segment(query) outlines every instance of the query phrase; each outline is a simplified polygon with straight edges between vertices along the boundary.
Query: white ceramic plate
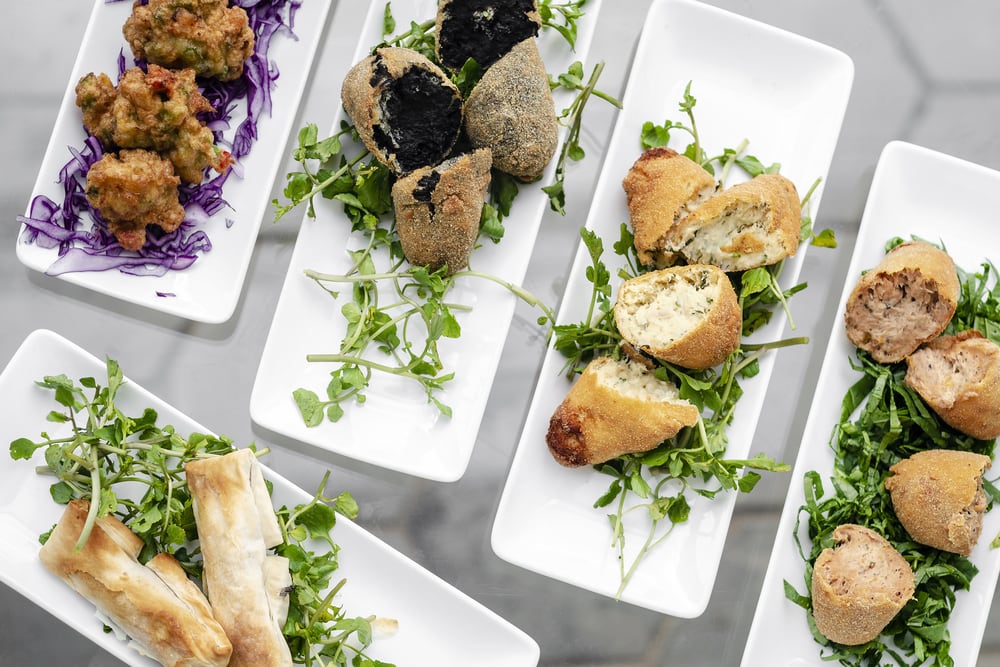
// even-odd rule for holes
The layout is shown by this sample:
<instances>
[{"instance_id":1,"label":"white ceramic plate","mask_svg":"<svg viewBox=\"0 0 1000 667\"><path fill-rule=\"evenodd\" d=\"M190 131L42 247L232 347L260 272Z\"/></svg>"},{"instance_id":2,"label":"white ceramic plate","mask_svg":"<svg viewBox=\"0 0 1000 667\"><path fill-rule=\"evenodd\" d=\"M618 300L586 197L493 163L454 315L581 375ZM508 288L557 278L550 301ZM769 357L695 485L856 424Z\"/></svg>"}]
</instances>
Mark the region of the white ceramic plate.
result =
<instances>
[{"instance_id":1,"label":"white ceramic plate","mask_svg":"<svg viewBox=\"0 0 1000 667\"><path fill-rule=\"evenodd\" d=\"M376 615L399 620L399 630L394 636L376 639L370 652L373 657L398 664L485 665L499 667L534 667L539 659L539 648L532 639L500 617L341 516L332 535L341 548L337 575L348 578L342 592L343 607L352 615ZM48 489L53 479L34 474L34 465L45 462L40 449L33 462L12 460L5 454L0 460L0 527L5 537L0 543L0 580L128 664L145 667L157 664L139 655L112 635L104 633L92 605L43 568L38 559L38 535L53 526L63 509L50 500ZM21 436L36 439L43 430L55 436L59 427L46 421L46 414L56 407L51 391L34 385L46 375L64 374L75 380L89 376L106 386L105 363L50 330L36 330L22 344L0 376L0 392L5 408L0 427L0 442L8 443ZM210 432L131 381L118 393L120 408L133 415L150 406L157 410L160 424L173 424L179 433ZM272 483L275 506L305 503L312 497L269 469L264 472Z\"/></svg>"},{"instance_id":2,"label":"white ceramic plate","mask_svg":"<svg viewBox=\"0 0 1000 667\"><path fill-rule=\"evenodd\" d=\"M748 151L766 163L777 162L803 195L816 178L826 178L853 79L853 64L847 56L826 46L719 9L686 0L655 1L645 22L620 114L586 225L604 239L606 265L615 277L620 259L610 249L628 215L621 180L641 153L640 130L645 121L683 120L677 108L689 80L697 102L694 111L703 145L709 153L750 140ZM607 490L611 478L587 468L569 469L559 466L548 453L544 439L550 417L571 386L561 372L566 359L551 347L546 354L526 421L497 512L492 537L494 552L509 562L605 595L614 595L619 585L619 570L605 509L595 510L591 505ZM647 556L621 597L629 603L681 617L695 617L705 610L713 587L735 499L730 492L710 502L700 498L693 504L689 521L676 527L672 535ZM728 458L744 458L749 450L775 357L762 357L760 375L743 383L745 393L737 407L729 433ZM579 322L584 318L592 289L584 274L590 258L581 245L571 272L559 316L560 322ZM627 525L628 561L645 538L648 522L637 520ZM781 282L787 287L796 282L806 248L801 246L796 257L786 263ZM785 321L782 313L758 334L761 341L781 339ZM811 212L817 212L821 190L814 192ZM712 49L703 48L705 35L712 35Z\"/></svg>"},{"instance_id":3,"label":"white ceramic plate","mask_svg":"<svg viewBox=\"0 0 1000 667\"><path fill-rule=\"evenodd\" d=\"M57 278L121 300L195 321L218 323L228 320L236 308L262 219L268 214L271 185L284 156L284 149L331 4L330 0L304 1L295 16L294 28L297 40L282 32L272 39L269 56L281 73L272 92L272 115L260 118L258 138L249 155L242 160L244 178L231 174L222 191L231 208L220 211L202 225L212 242L212 250L201 255L190 268L157 277L139 277L114 271L62 273ZM122 36L122 27L131 11L132 2L96 0L30 200L43 193L60 204L63 199L62 187L56 182L61 167L72 158L68 147L81 148L86 137L75 101L75 87L80 77L89 72L106 72L114 81L120 49L129 60L132 52ZM16 249L19 260L31 269L44 273L58 257L57 249L29 244L18 238ZM228 138L244 116L236 113Z\"/></svg>"},{"instance_id":4,"label":"white ceramic plate","mask_svg":"<svg viewBox=\"0 0 1000 667\"><path fill-rule=\"evenodd\" d=\"M470 305L474 310L457 314L463 332L460 339L446 339L438 345L445 367L457 373L440 398L454 410L451 418L442 417L415 382L376 374L363 405L345 404L346 413L337 423L325 422L313 428L306 427L291 396L294 390L302 386L323 395L333 365L306 362L306 354L336 352L346 329L338 302L302 273L307 269L340 274L350 268L345 248L357 248L364 241L350 237L350 223L339 204L317 199L315 219L304 218L262 356L251 398L251 416L256 424L301 443L378 466L437 481L454 481L462 477L467 467L517 300L502 287L483 281L458 283L449 295L449 301ZM539 187L552 182L555 160L537 185L523 187L513 206L501 244L484 241L471 257L472 267L519 285L523 280L540 223L549 201ZM575 53L554 31L542 31L538 46L549 73L562 74L576 59L585 61L601 1L589 0L579 30ZM391 7L400 33L411 20L421 22L435 17L434 0L394 0ZM372 3L352 62L360 61L381 38L383 4ZM573 99L555 91L557 112ZM338 128L343 111L335 116L331 128Z\"/></svg>"},{"instance_id":5,"label":"white ceramic plate","mask_svg":"<svg viewBox=\"0 0 1000 667\"><path fill-rule=\"evenodd\" d=\"M876 265L884 255L884 244L891 238L915 235L944 245L959 267L976 272L985 259L1000 260L1000 248L996 242L995 213L1000 203L1000 173L908 143L892 142L884 148L875 172L837 313L843 314L848 296L861 272ZM842 398L859 376L848 364L855 351L844 334L842 315L834 323L781 518L742 663L748 667L764 664L819 664L820 646L815 643L807 626L805 610L784 598L783 580L803 592L805 566L794 543L793 533L797 512L804 501L803 478L807 471L818 471L826 488L835 460L828 445L834 426L838 423ZM959 591L949 627L952 639L952 654L956 667L975 666L1000 567L1000 553L988 544L1000 530L1000 513L995 509L985 516L982 537L970 558L980 572L973 580L970 591ZM803 549L809 549L808 537L803 534Z\"/></svg>"}]
</instances>

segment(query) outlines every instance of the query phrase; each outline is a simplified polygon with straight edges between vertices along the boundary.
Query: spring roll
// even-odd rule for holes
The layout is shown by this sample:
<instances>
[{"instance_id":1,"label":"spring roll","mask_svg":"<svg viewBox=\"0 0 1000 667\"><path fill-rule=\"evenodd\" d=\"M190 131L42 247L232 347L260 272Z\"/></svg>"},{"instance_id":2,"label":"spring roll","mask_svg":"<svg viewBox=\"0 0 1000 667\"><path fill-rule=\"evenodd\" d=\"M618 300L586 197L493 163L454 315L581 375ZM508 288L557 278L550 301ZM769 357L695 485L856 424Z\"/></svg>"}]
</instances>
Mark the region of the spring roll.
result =
<instances>
[{"instance_id":1,"label":"spring roll","mask_svg":"<svg viewBox=\"0 0 1000 667\"><path fill-rule=\"evenodd\" d=\"M41 561L45 567L94 604L101 613L128 635L137 650L168 667L222 667L230 663L231 645L224 630L214 618L208 602L197 585L191 581L173 556L161 552L144 565L136 559L143 545L141 539L114 516L98 518L83 548L74 550L83 529L90 505L85 499L70 502L39 554Z\"/></svg>"},{"instance_id":2,"label":"spring roll","mask_svg":"<svg viewBox=\"0 0 1000 667\"><path fill-rule=\"evenodd\" d=\"M288 609L287 587L292 584L287 559L269 554L268 550L282 542L282 535L256 456L247 448L223 456L190 462L185 466L204 563L203 583L215 617L225 630L234 648L229 667L292 666L290 652L282 632Z\"/></svg>"}]
</instances>

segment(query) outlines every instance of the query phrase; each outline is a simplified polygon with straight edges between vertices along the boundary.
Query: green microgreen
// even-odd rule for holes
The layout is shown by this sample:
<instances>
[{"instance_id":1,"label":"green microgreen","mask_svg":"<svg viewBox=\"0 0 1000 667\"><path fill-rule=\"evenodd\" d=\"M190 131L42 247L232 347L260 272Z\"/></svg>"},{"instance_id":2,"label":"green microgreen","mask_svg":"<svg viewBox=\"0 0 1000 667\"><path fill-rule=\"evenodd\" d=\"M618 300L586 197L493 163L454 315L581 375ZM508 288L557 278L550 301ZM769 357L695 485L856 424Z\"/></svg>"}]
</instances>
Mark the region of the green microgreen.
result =
<instances>
[{"instance_id":1,"label":"green microgreen","mask_svg":"<svg viewBox=\"0 0 1000 667\"><path fill-rule=\"evenodd\" d=\"M283 195L287 202L274 201L277 220L304 203L308 217L316 217L314 202L317 196L340 203L351 224L352 238L361 241L361 247L349 250L348 268L339 274L309 269L304 274L332 297L344 320L345 334L335 350L307 354L308 362L333 364L329 382L323 389L299 387L291 394L305 424L312 426L342 418L347 402L364 403L368 387L376 375L393 375L417 382L440 413L450 417L452 409L440 396L455 374L444 367L438 348L443 339L457 338L461 332L459 313L470 308L446 298L457 279L495 282L541 312L538 321L543 326L555 320L553 311L529 292L505 279L470 269L452 274L444 267L436 272L407 264L396 232L391 192L394 176L361 145L354 126L343 120L335 133L322 139L315 124L301 128L293 155L300 169L287 175ZM573 102L557 119L570 128L558 160L553 184L544 188L552 207L564 213L563 185L566 161L584 158L579 142L585 103L592 95L619 104L595 88L603 65L599 65L585 82L581 64L576 63L552 84L577 93ZM521 188L531 186L494 169L487 198L480 217L480 241L500 242L505 235L505 221ZM414 49L437 63L435 21L412 22L396 35L398 24L387 2L383 13L382 40L379 44ZM542 0L538 6L544 29L556 30L572 46L576 41L578 19L583 16L584 0L565 2ZM476 62L468 61L462 69L449 75L466 97L482 74Z\"/></svg>"},{"instance_id":2,"label":"green microgreen","mask_svg":"<svg viewBox=\"0 0 1000 667\"><path fill-rule=\"evenodd\" d=\"M230 438L195 432L184 438L171 426L158 426L158 412L147 407L137 417L126 414L118 405L117 398L126 381L117 361L106 359L104 385L90 375L75 381L64 375L46 376L35 385L51 392L59 407L48 412L45 419L70 433L53 437L44 431L38 440L21 436L10 443L9 453L13 460L31 460L41 449L45 462L35 472L56 478L49 495L60 505L77 498L90 500L90 510L76 547L84 546L98 517L113 515L127 525L144 543L138 558L144 563L158 553L169 552L192 578L199 581L203 572L191 496L187 486L183 465L195 459L224 455L236 451ZM389 666L363 654L372 641L371 618L350 618L333 600L345 582L330 585L338 566L339 547L331 536L337 513L353 518L357 516L358 506L348 492L331 498L324 495L328 472L311 501L289 508L284 506L275 511L285 539L274 551L288 558L292 577L290 609L284 632L296 665ZM42 543L48 538L49 530L40 536Z\"/></svg>"},{"instance_id":3,"label":"green microgreen","mask_svg":"<svg viewBox=\"0 0 1000 667\"><path fill-rule=\"evenodd\" d=\"M816 641L827 649L822 659L857 666L884 664L890 659L899 664L923 664L949 667L955 663L949 654L951 642L947 626L956 602L956 591L968 589L977 570L968 558L914 543L895 515L885 483L890 466L916 452L935 447L982 453L992 458L996 442L974 439L945 424L904 381L906 363L882 364L873 360L867 352L859 349L849 363L859 375L842 399L840 419L830 439L835 461L829 477L829 493L819 472L809 470L803 479L805 502L799 509L794 533L797 548L806 565L803 594L789 581L784 581L785 597L806 610L808 624ZM881 534L896 547L914 570L916 589L914 596L877 638L861 646L846 646L830 642L818 632L812 619L810 590L813 562L823 549L833 546L832 531L842 523L862 524ZM958 307L948 327L947 334L975 328L1000 344L1000 286L997 282L995 267L987 260L979 273L958 269L961 287ZM1000 498L1000 492L993 483L983 480L990 507ZM809 543L803 544L799 527L805 525ZM885 245L887 251L903 240L894 238Z\"/></svg>"},{"instance_id":4,"label":"green microgreen","mask_svg":"<svg viewBox=\"0 0 1000 667\"><path fill-rule=\"evenodd\" d=\"M726 458L728 433L737 403L743 395L741 381L757 375L761 356L778 348L809 343L804 336L753 344L745 339L768 323L778 307L784 310L794 330L788 300L807 286L803 283L784 289L779 283L784 261L730 275L738 296L743 318L741 345L719 367L694 371L644 356L658 378L678 386L680 396L698 407L702 416L695 426L686 428L648 453L625 455L594 467L612 478L606 492L594 503L595 508L615 507L609 517L612 539L620 564L619 598L645 556L671 534L673 527L688 520L694 498L712 499L723 491L750 492L759 480L761 472L786 472L791 468L762 453L740 460ZM636 355L636 350L625 350L613 316L612 281L627 280L648 270L637 261L633 235L624 222L612 247L618 268L614 275L604 260L604 241L595 231L581 228L581 240L590 260L585 275L592 291L581 321L554 325L554 349L568 359L562 370L572 380L594 357ZM705 152L698 131L694 112L697 102L688 83L678 108L685 118L681 121L667 120L660 124L644 123L639 142L643 149L666 145L682 133L688 142L683 153L703 166L723 188L735 167L750 177L778 171L780 164L768 165L746 152L749 142L745 140L712 156ZM646 538L630 562L626 560L624 518L635 511L645 516L649 524ZM803 199L803 239L812 237L807 204L816 183Z\"/></svg>"}]
</instances>

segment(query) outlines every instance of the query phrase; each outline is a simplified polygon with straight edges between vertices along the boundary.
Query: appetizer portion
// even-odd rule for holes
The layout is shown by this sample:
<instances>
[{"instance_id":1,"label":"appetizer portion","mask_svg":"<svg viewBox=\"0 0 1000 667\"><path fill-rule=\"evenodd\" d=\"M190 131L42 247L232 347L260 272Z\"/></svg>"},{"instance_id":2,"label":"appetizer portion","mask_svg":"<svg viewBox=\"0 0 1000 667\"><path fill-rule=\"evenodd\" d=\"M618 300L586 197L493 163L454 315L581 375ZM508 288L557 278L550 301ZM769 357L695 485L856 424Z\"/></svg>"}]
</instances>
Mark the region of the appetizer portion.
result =
<instances>
[{"instance_id":1,"label":"appetizer portion","mask_svg":"<svg viewBox=\"0 0 1000 667\"><path fill-rule=\"evenodd\" d=\"M988 440L1000 437L1000 346L985 337L978 331L970 329L953 336L941 336L926 344L908 357L905 380L946 423L960 431L978 439Z\"/></svg>"},{"instance_id":2,"label":"appetizer portion","mask_svg":"<svg viewBox=\"0 0 1000 667\"><path fill-rule=\"evenodd\" d=\"M466 267L471 252L479 235L480 219L490 183L492 158L489 149L480 149L448 159L438 166L420 168L397 180L391 187L397 230L404 254L409 262L435 270L446 266L451 274Z\"/></svg>"},{"instance_id":3,"label":"appetizer portion","mask_svg":"<svg viewBox=\"0 0 1000 667\"><path fill-rule=\"evenodd\" d=\"M214 109L198 88L193 70L169 70L151 63L146 71L135 66L123 74L116 87L106 74L90 73L81 78L76 87L76 101L83 113L83 123L89 133L96 136L106 150L138 148L159 152L170 161L182 181L196 184L202 182L205 168L211 167L221 172L228 167L229 155L216 147L212 132L198 116Z\"/></svg>"},{"instance_id":4,"label":"appetizer portion","mask_svg":"<svg viewBox=\"0 0 1000 667\"><path fill-rule=\"evenodd\" d=\"M699 417L698 408L679 397L677 386L660 380L640 363L600 357L591 361L551 417L546 437L546 444L554 459L563 466L576 467L601 463L625 454L649 451L687 426L695 424Z\"/></svg>"},{"instance_id":5,"label":"appetizer portion","mask_svg":"<svg viewBox=\"0 0 1000 667\"><path fill-rule=\"evenodd\" d=\"M178 188L180 181L169 161L152 151L133 149L103 155L88 171L86 179L86 198L93 208L98 210L108 229L124 249L136 251L143 247L147 239L146 227L155 224L165 232L175 231L185 219L185 210L179 202Z\"/></svg>"},{"instance_id":6,"label":"appetizer portion","mask_svg":"<svg viewBox=\"0 0 1000 667\"><path fill-rule=\"evenodd\" d=\"M846 645L861 645L877 637L914 594L914 575L907 561L885 538L868 528L846 523L836 528L832 534L835 545L822 551L814 565L812 579L812 595L813 615L818 631L829 640Z\"/></svg>"},{"instance_id":7,"label":"appetizer portion","mask_svg":"<svg viewBox=\"0 0 1000 667\"><path fill-rule=\"evenodd\" d=\"M139 651L168 667L224 667L235 663L230 662L232 647L226 633L213 616L212 609L202 593L170 554L160 552L144 565L137 560L144 542L118 519L110 515L98 518L81 549L76 546L86 523L90 505L88 500L74 500L69 502L60 520L38 554L44 566L91 602L132 640Z\"/></svg>"},{"instance_id":8,"label":"appetizer portion","mask_svg":"<svg viewBox=\"0 0 1000 667\"><path fill-rule=\"evenodd\" d=\"M228 0L150 0L144 4L135 1L131 14L123 26L123 34L136 58L171 69L192 68L199 77L213 78L223 81L231 81L243 75L245 61L253 54L255 37L246 12L241 6L229 6Z\"/></svg>"},{"instance_id":9,"label":"appetizer portion","mask_svg":"<svg viewBox=\"0 0 1000 667\"><path fill-rule=\"evenodd\" d=\"M514 45L536 36L541 28L541 21L536 0L440 0L436 17L437 38L435 48L439 62L449 70L458 71L472 58L484 71L508 53Z\"/></svg>"},{"instance_id":10,"label":"appetizer portion","mask_svg":"<svg viewBox=\"0 0 1000 667\"><path fill-rule=\"evenodd\" d=\"M513 46L510 51L488 69L470 93L465 104L465 130L472 145L478 148L488 148L492 151L494 168L527 182L537 180L551 161L557 149L559 124L556 115L547 72L539 54L535 38L529 38Z\"/></svg>"},{"instance_id":11,"label":"appetizer portion","mask_svg":"<svg viewBox=\"0 0 1000 667\"><path fill-rule=\"evenodd\" d=\"M765 173L721 191L703 202L688 214L672 231L670 242L688 262L713 264L728 272L743 271L757 267L770 265L793 255L797 252L801 230L801 204L795 186L788 178L776 173Z\"/></svg>"},{"instance_id":12,"label":"appetizer portion","mask_svg":"<svg viewBox=\"0 0 1000 667\"><path fill-rule=\"evenodd\" d=\"M242 449L222 456L188 462L185 467L188 486L191 492L199 542L204 561L203 580L213 614L225 630L234 648L229 667L291 666L293 661L282 631L289 610L288 588L292 583L287 558L268 554L268 550L282 543L283 538L255 453L248 449Z\"/></svg>"},{"instance_id":13,"label":"appetizer portion","mask_svg":"<svg viewBox=\"0 0 1000 667\"><path fill-rule=\"evenodd\" d=\"M848 298L845 314L846 334L851 343L871 354L872 358L881 363L891 363L903 360L922 344L939 336L947 326L955 312L959 296L959 283L954 262L943 250L924 241L912 241L895 246L877 266L862 275Z\"/></svg>"},{"instance_id":14,"label":"appetizer portion","mask_svg":"<svg viewBox=\"0 0 1000 667\"><path fill-rule=\"evenodd\" d=\"M687 215L716 191L716 182L706 169L689 158L667 147L653 147L644 151L627 173L622 184L626 196L630 222L634 237L634 244L639 262L647 267L664 268L675 264L679 258L678 249L673 242L674 230Z\"/></svg>"},{"instance_id":15,"label":"appetizer portion","mask_svg":"<svg viewBox=\"0 0 1000 667\"><path fill-rule=\"evenodd\" d=\"M720 364L739 347L742 327L742 313L733 285L725 272L715 266L692 264L651 271L624 281L620 287L614 309L614 319L622 338L637 349L658 359L690 369L706 369Z\"/></svg>"},{"instance_id":16,"label":"appetizer portion","mask_svg":"<svg viewBox=\"0 0 1000 667\"><path fill-rule=\"evenodd\" d=\"M427 58L414 50L396 47L384 47L354 65L347 74L342 85L341 96L344 107L366 148L395 174L404 175L420 167L437 165L446 158L458 139L462 127L463 101L459 89L439 67Z\"/></svg>"},{"instance_id":17,"label":"appetizer portion","mask_svg":"<svg viewBox=\"0 0 1000 667\"><path fill-rule=\"evenodd\" d=\"M918 452L890 467L891 476L884 483L891 496L893 509L906 531L916 542L942 550L967 556L971 553L981 533L983 516L988 506L988 500L983 488L983 473L992 465L989 457L978 453L952 450L935 449Z\"/></svg>"}]
</instances>

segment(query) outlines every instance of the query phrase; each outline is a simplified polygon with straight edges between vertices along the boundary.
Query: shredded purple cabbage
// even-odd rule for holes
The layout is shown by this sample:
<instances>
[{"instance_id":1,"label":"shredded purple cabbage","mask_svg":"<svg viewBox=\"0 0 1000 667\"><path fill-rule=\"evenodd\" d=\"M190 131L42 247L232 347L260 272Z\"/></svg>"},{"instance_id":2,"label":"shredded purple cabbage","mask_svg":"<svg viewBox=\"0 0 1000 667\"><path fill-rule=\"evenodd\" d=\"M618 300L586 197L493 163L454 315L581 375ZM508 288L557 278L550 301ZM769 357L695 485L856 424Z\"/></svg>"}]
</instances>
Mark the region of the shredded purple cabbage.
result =
<instances>
[{"instance_id":1,"label":"shredded purple cabbage","mask_svg":"<svg viewBox=\"0 0 1000 667\"><path fill-rule=\"evenodd\" d=\"M178 198L188 214L179 228L167 234L154 225L147 230L147 243L137 252L123 250L85 197L85 178L90 167L103 156L102 147L95 137L89 135L81 148L68 146L71 158L60 171L57 182L63 187L63 200L61 204L43 195L34 196L27 215L16 218L24 226L20 241L46 248L58 248L58 259L45 271L49 276L75 272L116 270L129 275L161 276L168 272L188 268L203 254L211 250L212 244L203 227L209 218L230 205L223 198L223 186L230 175L242 178L241 159L249 153L257 138L257 123L272 111L271 93L279 74L277 67L267 57L272 37L283 32L294 40L294 16L302 0L234 0L233 4L244 8L256 37L254 51L246 63L242 77L231 82L206 81L202 92L216 111L205 116L205 121L214 134L217 145L230 151L234 164L225 172L197 185L181 184ZM225 135L236 113L246 114L229 140ZM130 66L121 52L118 59L119 75ZM86 230L85 217L94 222ZM227 229L235 222L229 217L226 222ZM157 292L158 296L173 296L164 292Z\"/></svg>"}]
</instances>

